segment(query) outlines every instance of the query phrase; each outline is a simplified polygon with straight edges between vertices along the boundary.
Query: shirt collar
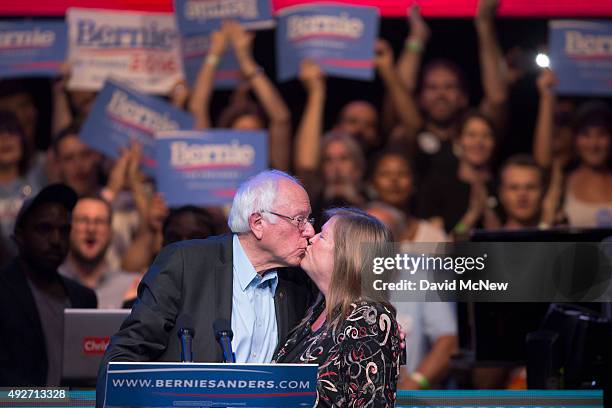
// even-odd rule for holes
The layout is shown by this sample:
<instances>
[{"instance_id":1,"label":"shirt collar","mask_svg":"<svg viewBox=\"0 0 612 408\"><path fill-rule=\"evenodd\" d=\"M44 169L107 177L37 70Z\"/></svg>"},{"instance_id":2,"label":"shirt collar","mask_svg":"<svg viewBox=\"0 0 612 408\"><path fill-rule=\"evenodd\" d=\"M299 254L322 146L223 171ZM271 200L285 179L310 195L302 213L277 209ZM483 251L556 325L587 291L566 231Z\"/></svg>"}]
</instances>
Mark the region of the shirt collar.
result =
<instances>
[{"instance_id":1,"label":"shirt collar","mask_svg":"<svg viewBox=\"0 0 612 408\"><path fill-rule=\"evenodd\" d=\"M238 238L238 234L234 234L233 239L233 265L234 277L238 282L242 291L245 291L251 287L259 286L265 282L272 281L268 283L272 289L272 293L275 293L278 282L277 270L273 269L266 271L261 277L256 271L250 260L248 258Z\"/></svg>"}]
</instances>

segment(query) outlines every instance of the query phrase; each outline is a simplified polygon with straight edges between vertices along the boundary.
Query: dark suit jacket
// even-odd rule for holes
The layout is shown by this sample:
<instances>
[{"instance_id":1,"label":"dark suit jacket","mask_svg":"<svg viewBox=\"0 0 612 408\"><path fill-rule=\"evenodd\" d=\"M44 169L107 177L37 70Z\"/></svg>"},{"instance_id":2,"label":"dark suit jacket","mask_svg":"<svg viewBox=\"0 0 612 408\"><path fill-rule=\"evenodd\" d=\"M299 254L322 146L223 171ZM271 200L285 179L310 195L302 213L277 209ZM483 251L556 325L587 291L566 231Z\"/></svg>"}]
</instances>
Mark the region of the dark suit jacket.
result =
<instances>
[{"instance_id":1,"label":"dark suit jacket","mask_svg":"<svg viewBox=\"0 0 612 408\"><path fill-rule=\"evenodd\" d=\"M34 298L24 274L16 259L0 272L0 386L45 386L47 373L47 358L44 334L42 328L38 311ZM71 279L60 276L61 281L70 300L72 308L97 308L97 299L94 291L79 284Z\"/></svg>"},{"instance_id":2,"label":"dark suit jacket","mask_svg":"<svg viewBox=\"0 0 612 408\"><path fill-rule=\"evenodd\" d=\"M130 315L122 325L119 332L112 337L101 364L97 387L97 407L103 404L107 362L112 361L132 361L136 362L153 361L180 361L180 343L175 325L176 318L182 314L189 314L193 317L195 334L193 345L194 360L200 362L222 362L222 352L215 339L212 327L214 320L224 318L231 322L233 267L232 234L228 234L201 240L189 240L168 245L159 254L139 285L138 296ZM304 316L312 297L304 273L300 270L280 270L277 290L274 298L278 331L278 343L282 344L288 333Z\"/></svg>"}]
</instances>

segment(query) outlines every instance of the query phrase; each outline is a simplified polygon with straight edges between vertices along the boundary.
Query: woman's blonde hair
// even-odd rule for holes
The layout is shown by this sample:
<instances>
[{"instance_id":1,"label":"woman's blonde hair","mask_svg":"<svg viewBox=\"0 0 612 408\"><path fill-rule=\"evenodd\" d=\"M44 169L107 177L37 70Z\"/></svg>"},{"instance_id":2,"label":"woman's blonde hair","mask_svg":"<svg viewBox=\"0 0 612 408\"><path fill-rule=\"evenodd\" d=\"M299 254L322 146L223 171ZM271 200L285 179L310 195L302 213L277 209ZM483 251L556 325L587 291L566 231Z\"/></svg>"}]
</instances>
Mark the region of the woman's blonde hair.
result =
<instances>
[{"instance_id":1,"label":"woman's blonde hair","mask_svg":"<svg viewBox=\"0 0 612 408\"><path fill-rule=\"evenodd\" d=\"M334 220L334 265L330 284L326 298L326 315L328 323L333 326L350 314L352 303L359 300L366 300L382 302L393 310L384 297L373 290L373 263L375 258L392 256L392 236L390 230L380 221L361 210L353 208L339 208L327 211L326 215Z\"/></svg>"}]
</instances>

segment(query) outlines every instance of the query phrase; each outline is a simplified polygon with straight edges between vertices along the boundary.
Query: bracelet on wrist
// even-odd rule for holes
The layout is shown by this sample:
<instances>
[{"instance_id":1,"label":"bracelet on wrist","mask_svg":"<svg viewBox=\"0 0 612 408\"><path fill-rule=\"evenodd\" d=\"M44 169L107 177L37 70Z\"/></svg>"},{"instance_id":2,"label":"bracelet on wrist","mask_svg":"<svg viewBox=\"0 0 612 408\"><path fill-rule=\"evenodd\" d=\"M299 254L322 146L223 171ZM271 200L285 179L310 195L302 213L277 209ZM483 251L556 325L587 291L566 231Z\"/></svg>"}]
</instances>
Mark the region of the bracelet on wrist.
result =
<instances>
[{"instance_id":1,"label":"bracelet on wrist","mask_svg":"<svg viewBox=\"0 0 612 408\"><path fill-rule=\"evenodd\" d=\"M453 232L459 235L462 235L466 233L467 231L467 226L463 221L462 223L461 221L457 223L453 229Z\"/></svg>"},{"instance_id":2,"label":"bracelet on wrist","mask_svg":"<svg viewBox=\"0 0 612 408\"><path fill-rule=\"evenodd\" d=\"M417 371L411 373L409 377L418 384L420 389L428 389L430 384L429 385L429 380L421 373Z\"/></svg>"},{"instance_id":3,"label":"bracelet on wrist","mask_svg":"<svg viewBox=\"0 0 612 408\"><path fill-rule=\"evenodd\" d=\"M205 63L209 65L216 66L219 62L219 58L217 55L213 54L209 54L206 58L205 61Z\"/></svg>"},{"instance_id":4,"label":"bracelet on wrist","mask_svg":"<svg viewBox=\"0 0 612 408\"><path fill-rule=\"evenodd\" d=\"M415 38L407 38L405 42L405 47L408 51L416 53L419 53L423 51L423 43L422 41Z\"/></svg>"}]
</instances>

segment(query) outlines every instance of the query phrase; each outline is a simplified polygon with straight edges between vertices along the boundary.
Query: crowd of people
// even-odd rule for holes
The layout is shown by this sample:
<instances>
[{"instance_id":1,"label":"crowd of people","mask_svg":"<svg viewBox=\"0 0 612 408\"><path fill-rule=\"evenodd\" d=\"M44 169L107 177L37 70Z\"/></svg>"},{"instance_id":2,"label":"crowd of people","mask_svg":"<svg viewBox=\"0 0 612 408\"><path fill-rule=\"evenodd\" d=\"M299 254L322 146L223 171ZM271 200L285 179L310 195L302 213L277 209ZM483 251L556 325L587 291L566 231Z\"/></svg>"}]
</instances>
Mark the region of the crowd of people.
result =
<instances>
[{"instance_id":1,"label":"crowd of people","mask_svg":"<svg viewBox=\"0 0 612 408\"><path fill-rule=\"evenodd\" d=\"M422 64L431 31L416 7L408 17L409 32L400 55L395 58L390 44L383 39L376 43L374 67L384 87L385 103L379 108L365 100L353 100L342 107L332 129L324 129L327 93L325 72L312 60L302 61L299 76L305 92L303 112L293 133L291 112L275 84L253 58L253 35L236 22L227 22L211 36L211 46L192 88L178 83L169 101L194 115L196 128L267 129L269 136L269 166L290 173L303 183L310 199L315 232L325 228L326 210L335 207L359 207L386 225L398 243L424 243L466 240L474 229L547 229L559 226L592 227L612 226L612 111L606 101L588 101L578 106L555 95L556 77L551 69L543 69L537 79L539 102L532 150L498 162L497 151L510 121L521 120L510 116L508 96L513 83L495 32L496 0L480 0L474 22L480 59L460 63L480 65L483 98L477 106L469 106L468 86L459 64L445 59L432 59ZM38 340L42 355L30 355L29 365L6 356L0 357L0 366L13 367L22 377L0 375L0 384L59 385L58 346L48 339L61 333L56 311L67 307L96 307L107 308L130 307L138 297L137 285L162 248L174 242L217 235L237 229L227 225L228 209L193 205L169 209L163 196L140 170L141 151L137 143L125 148L114 162L81 142L79 131L96 97L93 92L69 91L65 88L70 69L66 67L64 75L53 83L52 142L46 151L39 150L36 136L41 117L23 80L3 79L0 85L0 265L7 268L0 274L1 312L5 317L23 301L22 311L33 316ZM415 304L395 303L398 321L406 332L407 366L402 369L397 388L412 389L446 386L452 354L458 350L456 309L452 303ZM220 114L213 121L209 115L219 57L228 50L235 52L243 79ZM24 346L11 343L17 321L1 320L0 353ZM303 325L317 325L317 317L324 315L321 299ZM36 361L46 361L45 373L35 372ZM277 358L303 352L288 347ZM50 280L48 275L58 273L62 280ZM337 219L360 215L335 214Z\"/></svg>"}]
</instances>

